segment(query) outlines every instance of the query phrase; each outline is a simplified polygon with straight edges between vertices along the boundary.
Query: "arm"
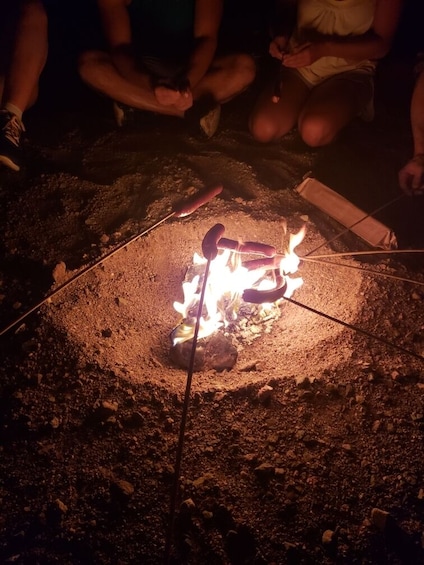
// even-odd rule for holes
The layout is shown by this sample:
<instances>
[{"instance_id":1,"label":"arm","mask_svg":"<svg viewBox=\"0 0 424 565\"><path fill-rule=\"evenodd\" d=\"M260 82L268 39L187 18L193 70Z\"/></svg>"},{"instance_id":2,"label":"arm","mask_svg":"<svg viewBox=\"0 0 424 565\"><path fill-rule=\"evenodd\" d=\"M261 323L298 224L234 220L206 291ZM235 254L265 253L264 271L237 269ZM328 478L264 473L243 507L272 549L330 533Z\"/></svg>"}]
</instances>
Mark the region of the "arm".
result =
<instances>
[{"instance_id":1,"label":"arm","mask_svg":"<svg viewBox=\"0 0 424 565\"><path fill-rule=\"evenodd\" d=\"M98 4L104 33L108 44L113 62L121 75L130 80L136 78L138 74L135 59L132 50L132 43L130 19L127 8L127 0L98 0Z\"/></svg>"},{"instance_id":2,"label":"arm","mask_svg":"<svg viewBox=\"0 0 424 565\"><path fill-rule=\"evenodd\" d=\"M197 85L206 73L215 55L218 39L218 35L222 17L223 7L223 0L196 0L195 10L194 37L195 45L188 64L187 75L191 89Z\"/></svg>"},{"instance_id":3,"label":"arm","mask_svg":"<svg viewBox=\"0 0 424 565\"><path fill-rule=\"evenodd\" d=\"M312 42L306 44L295 53L284 58L284 65L292 67L307 66L322 57L331 56L343 58L353 61L361 61L367 59L375 60L383 58L388 52L391 46L398 24L402 10L404 0L377 0L372 28L366 33L355 37L314 37Z\"/></svg>"},{"instance_id":4,"label":"arm","mask_svg":"<svg viewBox=\"0 0 424 565\"><path fill-rule=\"evenodd\" d=\"M417 80L412 96L410 113L411 123L414 145L414 155L407 164L403 167L399 173L399 182L402 189L408 194L422 194L424 187L424 70L422 70Z\"/></svg>"},{"instance_id":5,"label":"arm","mask_svg":"<svg viewBox=\"0 0 424 565\"><path fill-rule=\"evenodd\" d=\"M290 37L296 24L297 8L297 0L276 0L273 13L271 17L272 19L270 26L270 34L272 39L269 48L269 54L276 59L282 60L285 51Z\"/></svg>"}]
</instances>

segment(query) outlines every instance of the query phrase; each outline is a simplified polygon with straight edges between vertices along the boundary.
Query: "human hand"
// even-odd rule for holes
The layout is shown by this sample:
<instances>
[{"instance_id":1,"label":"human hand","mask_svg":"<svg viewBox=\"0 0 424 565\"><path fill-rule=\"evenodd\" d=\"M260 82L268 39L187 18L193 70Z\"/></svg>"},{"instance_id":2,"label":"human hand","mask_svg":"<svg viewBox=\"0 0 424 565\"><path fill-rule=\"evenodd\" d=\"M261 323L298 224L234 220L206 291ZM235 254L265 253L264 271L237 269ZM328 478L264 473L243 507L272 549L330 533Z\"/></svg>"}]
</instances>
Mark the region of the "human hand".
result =
<instances>
[{"instance_id":1,"label":"human hand","mask_svg":"<svg viewBox=\"0 0 424 565\"><path fill-rule=\"evenodd\" d=\"M424 154L416 154L399 172L399 182L400 186L405 193L409 195L420 195L424 194Z\"/></svg>"},{"instance_id":2,"label":"human hand","mask_svg":"<svg viewBox=\"0 0 424 565\"><path fill-rule=\"evenodd\" d=\"M180 90L169 87L165 85L157 85L154 89L155 98L160 105L167 106L173 106L180 111L184 111L190 108L193 104L193 98L192 93L189 87L185 88L184 90Z\"/></svg>"},{"instance_id":3,"label":"human hand","mask_svg":"<svg viewBox=\"0 0 424 565\"><path fill-rule=\"evenodd\" d=\"M284 66L291 68L299 68L311 65L314 62L319 58L316 53L315 43L303 43L303 44L294 49L291 53L286 53L282 55L282 62Z\"/></svg>"},{"instance_id":4,"label":"human hand","mask_svg":"<svg viewBox=\"0 0 424 565\"><path fill-rule=\"evenodd\" d=\"M288 37L284 36L275 36L271 42L269 46L269 54L273 57L282 60L283 54L284 53L288 43Z\"/></svg>"}]
</instances>

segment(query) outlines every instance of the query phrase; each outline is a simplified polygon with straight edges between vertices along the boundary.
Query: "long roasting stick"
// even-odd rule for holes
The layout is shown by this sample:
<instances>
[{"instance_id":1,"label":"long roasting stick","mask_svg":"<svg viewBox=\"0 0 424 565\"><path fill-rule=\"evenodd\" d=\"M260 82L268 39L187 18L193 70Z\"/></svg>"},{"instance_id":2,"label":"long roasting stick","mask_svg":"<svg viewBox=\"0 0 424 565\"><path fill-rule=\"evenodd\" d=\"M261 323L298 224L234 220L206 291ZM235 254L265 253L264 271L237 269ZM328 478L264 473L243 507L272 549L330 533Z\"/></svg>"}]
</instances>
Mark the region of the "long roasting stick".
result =
<instances>
[{"instance_id":1,"label":"long roasting stick","mask_svg":"<svg viewBox=\"0 0 424 565\"><path fill-rule=\"evenodd\" d=\"M356 251L342 252L327 254L313 255L310 259L315 259L334 258L352 256L378 255L403 254L407 254L424 253L424 249L398 249L396 250L374 250ZM300 259L306 259L310 255L308 254Z\"/></svg>"},{"instance_id":2,"label":"long roasting stick","mask_svg":"<svg viewBox=\"0 0 424 565\"><path fill-rule=\"evenodd\" d=\"M419 360L424 362L424 356L420 355L397 344L370 332L355 325L350 324L332 316L298 301L291 298L283 297L288 302L327 319L363 335L380 342L390 347L394 348Z\"/></svg>"},{"instance_id":3,"label":"long roasting stick","mask_svg":"<svg viewBox=\"0 0 424 565\"><path fill-rule=\"evenodd\" d=\"M170 213L142 232L125 241L90 265L89 265L55 289L24 313L0 331L0 337L20 323L49 300L57 295L67 287L121 250L145 235L168 220L173 217L181 218L189 215L221 193L223 189L222 185L217 185L201 190L190 198L177 202Z\"/></svg>"},{"instance_id":4,"label":"long roasting stick","mask_svg":"<svg viewBox=\"0 0 424 565\"><path fill-rule=\"evenodd\" d=\"M382 278L386 278L403 282L414 284L418 286L424 286L424 282L422 282L411 279L408 278L377 271L370 269L364 268L360 266L343 263L339 263L324 259L319 259L314 256L312 257L305 257L301 260L310 263L314 263L327 265L344 268L352 269L357 270L361 272L377 276Z\"/></svg>"},{"instance_id":5,"label":"long roasting stick","mask_svg":"<svg viewBox=\"0 0 424 565\"><path fill-rule=\"evenodd\" d=\"M172 540L174 527L176 507L179 486L181 466L185 436L185 432L189 403L192 380L194 369L196 349L204 300L211 261L216 258L218 251L217 242L223 234L225 230L224 226L218 223L209 230L203 239L202 246L203 255L207 259L201 292L199 300L190 358L189 362L182 416L180 424L179 438L175 464L173 486L171 498L169 524L165 547L165 565L169 565L171 556Z\"/></svg>"},{"instance_id":6,"label":"long roasting stick","mask_svg":"<svg viewBox=\"0 0 424 565\"><path fill-rule=\"evenodd\" d=\"M385 209L391 205L397 202L406 196L405 194L400 194L395 197L389 201L383 204L371 212L366 214L361 218L352 224L330 239L322 243L315 248L309 251L305 256L309 256L311 255L323 247L335 241L347 233L359 224L368 218L372 218L379 212Z\"/></svg>"}]
</instances>

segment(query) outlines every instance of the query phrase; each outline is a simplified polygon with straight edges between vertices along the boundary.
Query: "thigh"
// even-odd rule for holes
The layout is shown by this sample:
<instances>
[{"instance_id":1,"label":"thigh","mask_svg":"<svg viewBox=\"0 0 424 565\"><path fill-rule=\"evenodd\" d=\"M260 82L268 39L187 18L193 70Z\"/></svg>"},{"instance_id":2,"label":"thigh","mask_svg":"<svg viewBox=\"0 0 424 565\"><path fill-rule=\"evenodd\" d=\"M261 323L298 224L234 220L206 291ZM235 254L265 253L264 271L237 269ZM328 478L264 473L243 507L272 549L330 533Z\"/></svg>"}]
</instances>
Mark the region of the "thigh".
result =
<instances>
[{"instance_id":1,"label":"thigh","mask_svg":"<svg viewBox=\"0 0 424 565\"><path fill-rule=\"evenodd\" d=\"M363 73L342 73L342 74L329 78L313 88L300 116L300 123L309 118L319 118L324 120L336 130L341 129L355 117L361 114L372 99L373 95L373 81L372 77Z\"/></svg>"}]
</instances>

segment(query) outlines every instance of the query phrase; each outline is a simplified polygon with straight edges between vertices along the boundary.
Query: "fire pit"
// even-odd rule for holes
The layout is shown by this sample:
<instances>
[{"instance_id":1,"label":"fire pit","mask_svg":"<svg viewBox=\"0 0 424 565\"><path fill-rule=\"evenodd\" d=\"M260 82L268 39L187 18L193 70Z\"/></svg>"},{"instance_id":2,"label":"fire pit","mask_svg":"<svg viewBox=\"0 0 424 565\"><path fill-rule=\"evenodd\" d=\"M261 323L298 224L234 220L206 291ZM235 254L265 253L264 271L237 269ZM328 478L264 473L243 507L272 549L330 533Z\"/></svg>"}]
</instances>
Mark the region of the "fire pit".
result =
<instances>
[{"instance_id":1,"label":"fire pit","mask_svg":"<svg viewBox=\"0 0 424 565\"><path fill-rule=\"evenodd\" d=\"M181 392L185 381L185 372L176 366L169 356L169 334L179 321L173 302L183 302L182 282L195 253L201 254L201 244L206 231L220 220L225 225L226 233L236 240L262 242L275 247L278 252L283 251L288 237L284 231L285 219L271 214L260 221L241 211L229 211L223 202L210 213L202 212L186 222L174 222L164 225L113 257L99 269L93 271L64 292L57 301L48 306L49 320L66 335L81 350L81 365L94 362L108 371L131 382L151 381L158 385ZM252 382L291 376L300 372L312 376L346 361L351 355L351 333L334 323L285 302L280 314L262 329L258 339L239 338L237 364L230 372L209 370L198 373L193 383L193 390L234 389ZM303 302L347 322L354 322L363 302L361 288L364 283L363 275L357 270L343 269L328 270L314 263L305 263L302 267L303 286L296 291L296 297ZM325 241L311 221L307 223L305 238L296 250L301 254ZM297 216L288 221L288 233L297 233L304 222Z\"/></svg>"},{"instance_id":2,"label":"fire pit","mask_svg":"<svg viewBox=\"0 0 424 565\"><path fill-rule=\"evenodd\" d=\"M280 303L284 298L290 298L295 290L303 284L301 276L290 276L297 272L300 261L294 250L302 242L305 232L304 225L297 234L289 234L287 250L279 254L274 246L259 242L247 242L223 237L226 228L218 222L205 236L202 242L203 257L195 253L192 267L188 269L183 286L183 302L174 302L174 308L182 315L182 321L171 333L171 358L178 365L188 369L196 326L198 323L198 332L194 339L202 339L207 345L197 348L194 366L197 370L208 368L218 370L232 369L236 361L238 352L264 331L269 332L273 321L281 314ZM203 286L205 290L204 297L201 291Z\"/></svg>"}]
</instances>

